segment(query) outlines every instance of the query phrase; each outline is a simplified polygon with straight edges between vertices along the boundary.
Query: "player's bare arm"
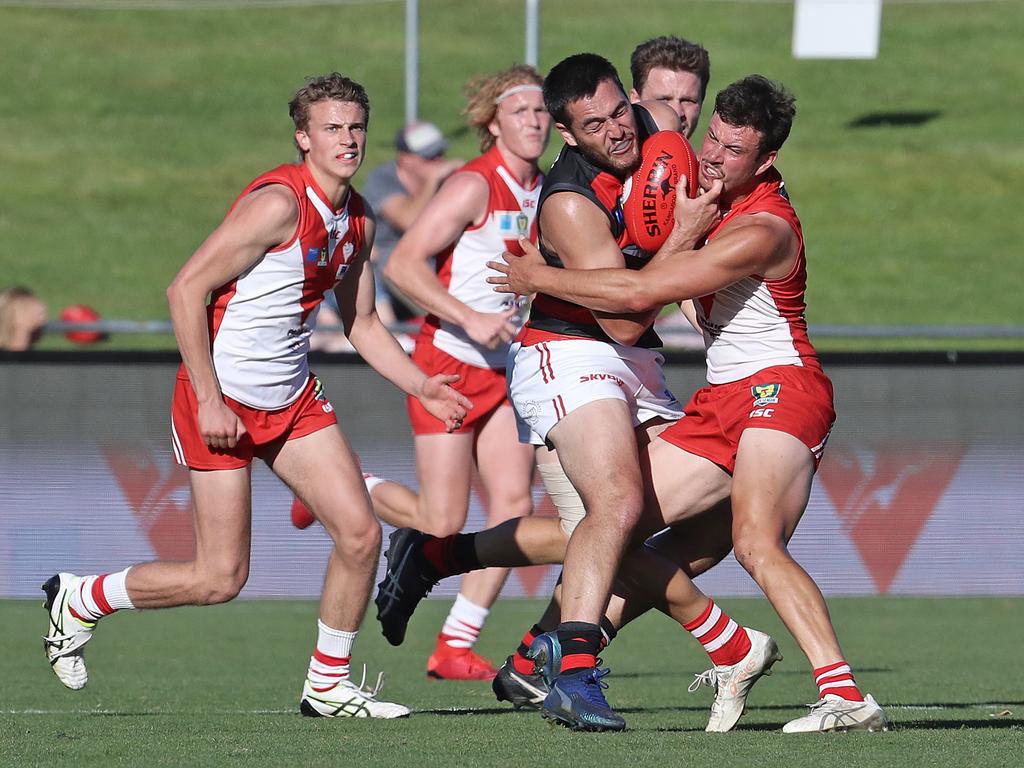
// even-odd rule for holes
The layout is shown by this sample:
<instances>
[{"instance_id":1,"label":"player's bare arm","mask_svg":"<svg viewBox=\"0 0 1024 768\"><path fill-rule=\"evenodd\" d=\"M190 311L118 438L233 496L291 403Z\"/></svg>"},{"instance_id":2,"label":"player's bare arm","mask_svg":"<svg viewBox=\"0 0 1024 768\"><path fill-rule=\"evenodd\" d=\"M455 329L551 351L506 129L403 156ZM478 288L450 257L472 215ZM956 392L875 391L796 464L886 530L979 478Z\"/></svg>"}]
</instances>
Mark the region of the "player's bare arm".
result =
<instances>
[{"instance_id":1,"label":"player's bare arm","mask_svg":"<svg viewBox=\"0 0 1024 768\"><path fill-rule=\"evenodd\" d=\"M232 448L245 430L238 417L224 404L211 357L206 302L211 291L237 277L259 260L267 251L287 242L293 237L298 221L298 205L291 191L280 185L271 185L255 191L243 199L187 261L167 290L172 323L181 355L199 404L198 421L204 440L213 448Z\"/></svg>"},{"instance_id":2,"label":"player's bare arm","mask_svg":"<svg viewBox=\"0 0 1024 768\"><path fill-rule=\"evenodd\" d=\"M677 113L665 102L652 100L639 101L640 106L644 107L652 117L659 130L669 130L678 132L682 132L682 123Z\"/></svg>"},{"instance_id":3,"label":"player's bare arm","mask_svg":"<svg viewBox=\"0 0 1024 768\"><path fill-rule=\"evenodd\" d=\"M721 219L719 200L722 188L721 182L716 181L710 190L704 191L696 198L681 197L677 199L674 227L659 251L651 257L644 269L651 269L651 265L698 247L704 240L706 235ZM543 290L536 281L550 277L540 252L525 240L521 240L520 244L525 253L521 258L509 253L502 253L504 262L489 262L489 267L502 274L488 278L488 282L500 287L494 289L499 292L530 293ZM685 177L681 177L680 186L685 187Z\"/></svg>"},{"instance_id":4,"label":"player's bare arm","mask_svg":"<svg viewBox=\"0 0 1024 768\"><path fill-rule=\"evenodd\" d=\"M404 232L410 229L420 214L433 198L442 182L462 165L464 161L457 159L435 162L428 167L426 181L415 195L397 193L388 197L379 205L376 212L378 217L388 222L400 232Z\"/></svg>"},{"instance_id":5,"label":"player's bare arm","mask_svg":"<svg viewBox=\"0 0 1024 768\"><path fill-rule=\"evenodd\" d=\"M606 215L590 200L573 192L561 192L548 198L541 210L540 226L546 246L560 258L566 270L544 267L542 271L593 270L608 268L626 268L620 248L612 236ZM595 312L595 318L603 330L614 340L625 345L635 344L657 316L657 308L632 316L621 313ZM538 292L536 290L510 291L525 294ZM549 293L538 286L540 292ZM496 278L489 278L490 283Z\"/></svg>"},{"instance_id":6,"label":"player's bare arm","mask_svg":"<svg viewBox=\"0 0 1024 768\"><path fill-rule=\"evenodd\" d=\"M750 275L761 275L768 279L784 277L796 257L800 241L785 221L770 214L760 213L741 217L731 224L713 241L698 251L682 251L648 264L642 270L612 269L590 270L562 270L532 267L529 283L541 291L586 306L610 312L635 312L712 293Z\"/></svg>"},{"instance_id":7,"label":"player's bare arm","mask_svg":"<svg viewBox=\"0 0 1024 768\"><path fill-rule=\"evenodd\" d=\"M429 412L443 422L450 432L458 428L472 403L450 386L458 380L458 375L440 375L428 377L413 363L394 337L378 317L375 307L375 289L373 271L369 264L369 257L375 232L375 221L367 216L364 246L356 256L342 281L335 288L341 319L350 342L356 350L371 367L406 393L418 398Z\"/></svg>"},{"instance_id":8,"label":"player's bare arm","mask_svg":"<svg viewBox=\"0 0 1024 768\"><path fill-rule=\"evenodd\" d=\"M488 185L484 178L475 173L457 173L448 180L396 246L385 268L385 274L399 289L420 306L443 320L461 326L473 341L492 349L512 340L517 330L511 319L517 314L515 308L501 313L480 313L453 296L440 281L431 262L432 258L449 246L470 226L480 224L487 211Z\"/></svg>"}]
</instances>

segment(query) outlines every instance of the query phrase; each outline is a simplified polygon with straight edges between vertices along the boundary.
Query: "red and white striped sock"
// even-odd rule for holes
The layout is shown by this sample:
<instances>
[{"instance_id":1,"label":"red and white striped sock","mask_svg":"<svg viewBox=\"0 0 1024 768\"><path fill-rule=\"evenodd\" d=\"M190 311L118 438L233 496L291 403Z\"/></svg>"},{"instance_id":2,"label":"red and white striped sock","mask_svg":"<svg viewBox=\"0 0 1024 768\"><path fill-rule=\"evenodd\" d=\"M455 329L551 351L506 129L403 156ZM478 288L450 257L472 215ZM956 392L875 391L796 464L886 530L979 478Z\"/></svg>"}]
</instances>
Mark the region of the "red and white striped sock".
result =
<instances>
[{"instance_id":1,"label":"red and white striped sock","mask_svg":"<svg viewBox=\"0 0 1024 768\"><path fill-rule=\"evenodd\" d=\"M739 625L719 608L710 598L708 604L703 612L695 619L685 624L684 628L690 632L702 645L715 666L727 666L735 664L742 660L751 648L750 640L745 628Z\"/></svg>"},{"instance_id":2,"label":"red and white striped sock","mask_svg":"<svg viewBox=\"0 0 1024 768\"><path fill-rule=\"evenodd\" d=\"M335 686L339 682L350 678L350 662L351 652L357 633L334 629L318 620L318 637L316 647L310 660L308 679L315 691L323 692Z\"/></svg>"},{"instance_id":3,"label":"red and white striped sock","mask_svg":"<svg viewBox=\"0 0 1024 768\"><path fill-rule=\"evenodd\" d=\"M128 595L125 583L129 567L120 572L83 577L71 595L69 608L72 615L84 622L93 622L120 609L133 609L134 607Z\"/></svg>"},{"instance_id":4,"label":"red and white striped sock","mask_svg":"<svg viewBox=\"0 0 1024 768\"><path fill-rule=\"evenodd\" d=\"M439 644L443 643L452 648L472 648L478 637L489 613L489 609L475 604L459 593L443 625L439 639Z\"/></svg>"},{"instance_id":5,"label":"red and white striped sock","mask_svg":"<svg viewBox=\"0 0 1024 768\"><path fill-rule=\"evenodd\" d=\"M864 697L856 683L850 666L844 660L836 662L813 670L814 678L819 690L819 698L823 698L827 694L832 694L849 701L864 701Z\"/></svg>"}]
</instances>

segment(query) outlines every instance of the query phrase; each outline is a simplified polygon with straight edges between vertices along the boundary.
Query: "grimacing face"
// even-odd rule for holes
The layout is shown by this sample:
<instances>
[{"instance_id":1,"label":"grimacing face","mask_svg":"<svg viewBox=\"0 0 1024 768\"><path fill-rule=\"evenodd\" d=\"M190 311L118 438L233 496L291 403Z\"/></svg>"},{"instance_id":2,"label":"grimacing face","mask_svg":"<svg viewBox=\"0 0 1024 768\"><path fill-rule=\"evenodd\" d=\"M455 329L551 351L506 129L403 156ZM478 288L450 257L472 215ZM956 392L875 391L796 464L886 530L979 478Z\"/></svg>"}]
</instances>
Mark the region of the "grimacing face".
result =
<instances>
[{"instance_id":1,"label":"grimacing face","mask_svg":"<svg viewBox=\"0 0 1024 768\"><path fill-rule=\"evenodd\" d=\"M699 153L699 182L702 189L709 189L715 180L721 180L723 184L723 198L729 199L746 192L756 184L756 179L773 164L777 156L777 151L762 153L760 149L761 133L750 126L734 126L724 122L716 112L711 119Z\"/></svg>"},{"instance_id":2,"label":"grimacing face","mask_svg":"<svg viewBox=\"0 0 1024 768\"><path fill-rule=\"evenodd\" d=\"M570 125L555 124L559 131L569 145L576 146L587 160L596 166L620 178L625 178L636 170L640 162L640 148L636 122L632 107L625 94L613 80L602 80L593 96L580 99L569 104Z\"/></svg>"}]
</instances>

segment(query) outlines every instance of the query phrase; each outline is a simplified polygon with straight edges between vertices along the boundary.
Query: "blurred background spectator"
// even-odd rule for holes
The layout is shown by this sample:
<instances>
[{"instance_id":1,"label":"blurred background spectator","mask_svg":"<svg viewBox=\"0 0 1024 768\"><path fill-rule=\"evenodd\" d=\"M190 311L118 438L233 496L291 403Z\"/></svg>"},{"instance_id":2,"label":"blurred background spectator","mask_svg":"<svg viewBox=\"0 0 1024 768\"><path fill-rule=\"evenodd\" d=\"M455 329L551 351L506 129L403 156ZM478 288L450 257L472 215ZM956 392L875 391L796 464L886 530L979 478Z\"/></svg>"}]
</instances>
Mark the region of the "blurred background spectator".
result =
<instances>
[{"instance_id":1,"label":"blurred background spectator","mask_svg":"<svg viewBox=\"0 0 1024 768\"><path fill-rule=\"evenodd\" d=\"M377 282L377 310L383 322L389 325L421 315L421 311L383 278L383 268L395 245L450 174L463 164L463 160L445 158L448 143L441 130L430 122L413 122L399 130L395 138L396 158L372 169L359 189L377 215L377 231L371 256Z\"/></svg>"},{"instance_id":2,"label":"blurred background spectator","mask_svg":"<svg viewBox=\"0 0 1024 768\"><path fill-rule=\"evenodd\" d=\"M358 189L376 213L377 226L371 257L376 285L376 309L383 323L390 327L403 322L414 321L424 313L383 276L383 268L396 244L449 175L465 162L460 159L445 158L448 143L440 128L431 122L412 122L400 129L395 136L395 159L374 167ZM341 324L333 292L329 292L324 303L319 307L317 330L311 339L311 350L331 352L347 351L351 348L343 334L325 329ZM407 352L413 349L412 336L400 332L397 337Z\"/></svg>"},{"instance_id":3,"label":"blurred background spectator","mask_svg":"<svg viewBox=\"0 0 1024 768\"><path fill-rule=\"evenodd\" d=\"M30 349L39 339L47 320L48 311L46 305L31 289L21 286L12 286L0 291L0 350L11 351L24 351Z\"/></svg>"}]
</instances>

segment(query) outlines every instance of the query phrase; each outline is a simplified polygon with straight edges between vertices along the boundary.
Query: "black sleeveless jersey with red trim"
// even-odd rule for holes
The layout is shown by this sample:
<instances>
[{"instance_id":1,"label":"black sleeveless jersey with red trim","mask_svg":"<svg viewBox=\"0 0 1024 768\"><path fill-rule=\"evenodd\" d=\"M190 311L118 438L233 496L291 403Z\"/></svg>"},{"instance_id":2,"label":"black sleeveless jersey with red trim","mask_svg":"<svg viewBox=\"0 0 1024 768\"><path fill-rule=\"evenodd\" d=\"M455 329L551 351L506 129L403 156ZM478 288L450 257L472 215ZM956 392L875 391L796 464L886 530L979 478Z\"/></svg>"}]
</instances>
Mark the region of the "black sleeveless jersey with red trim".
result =
<instances>
[{"instance_id":1,"label":"black sleeveless jersey with red trim","mask_svg":"<svg viewBox=\"0 0 1024 768\"><path fill-rule=\"evenodd\" d=\"M620 197L624 183L613 175L598 168L584 158L577 148L567 145L562 148L545 179L538 203L537 219L539 248L547 264L559 268L564 268L560 258L545 246L540 225L542 207L549 197L560 192L572 192L583 196L595 204L607 217L611 234L622 250L627 268L638 269L647 261L637 255L637 249L630 241L626 232ZM602 329L590 309L544 294L537 294L532 304L527 325L532 328L563 335L614 342ZM638 131L638 140L641 146L658 128L648 111L639 105L633 105ZM645 348L661 347L662 342L651 326L634 345Z\"/></svg>"}]
</instances>

